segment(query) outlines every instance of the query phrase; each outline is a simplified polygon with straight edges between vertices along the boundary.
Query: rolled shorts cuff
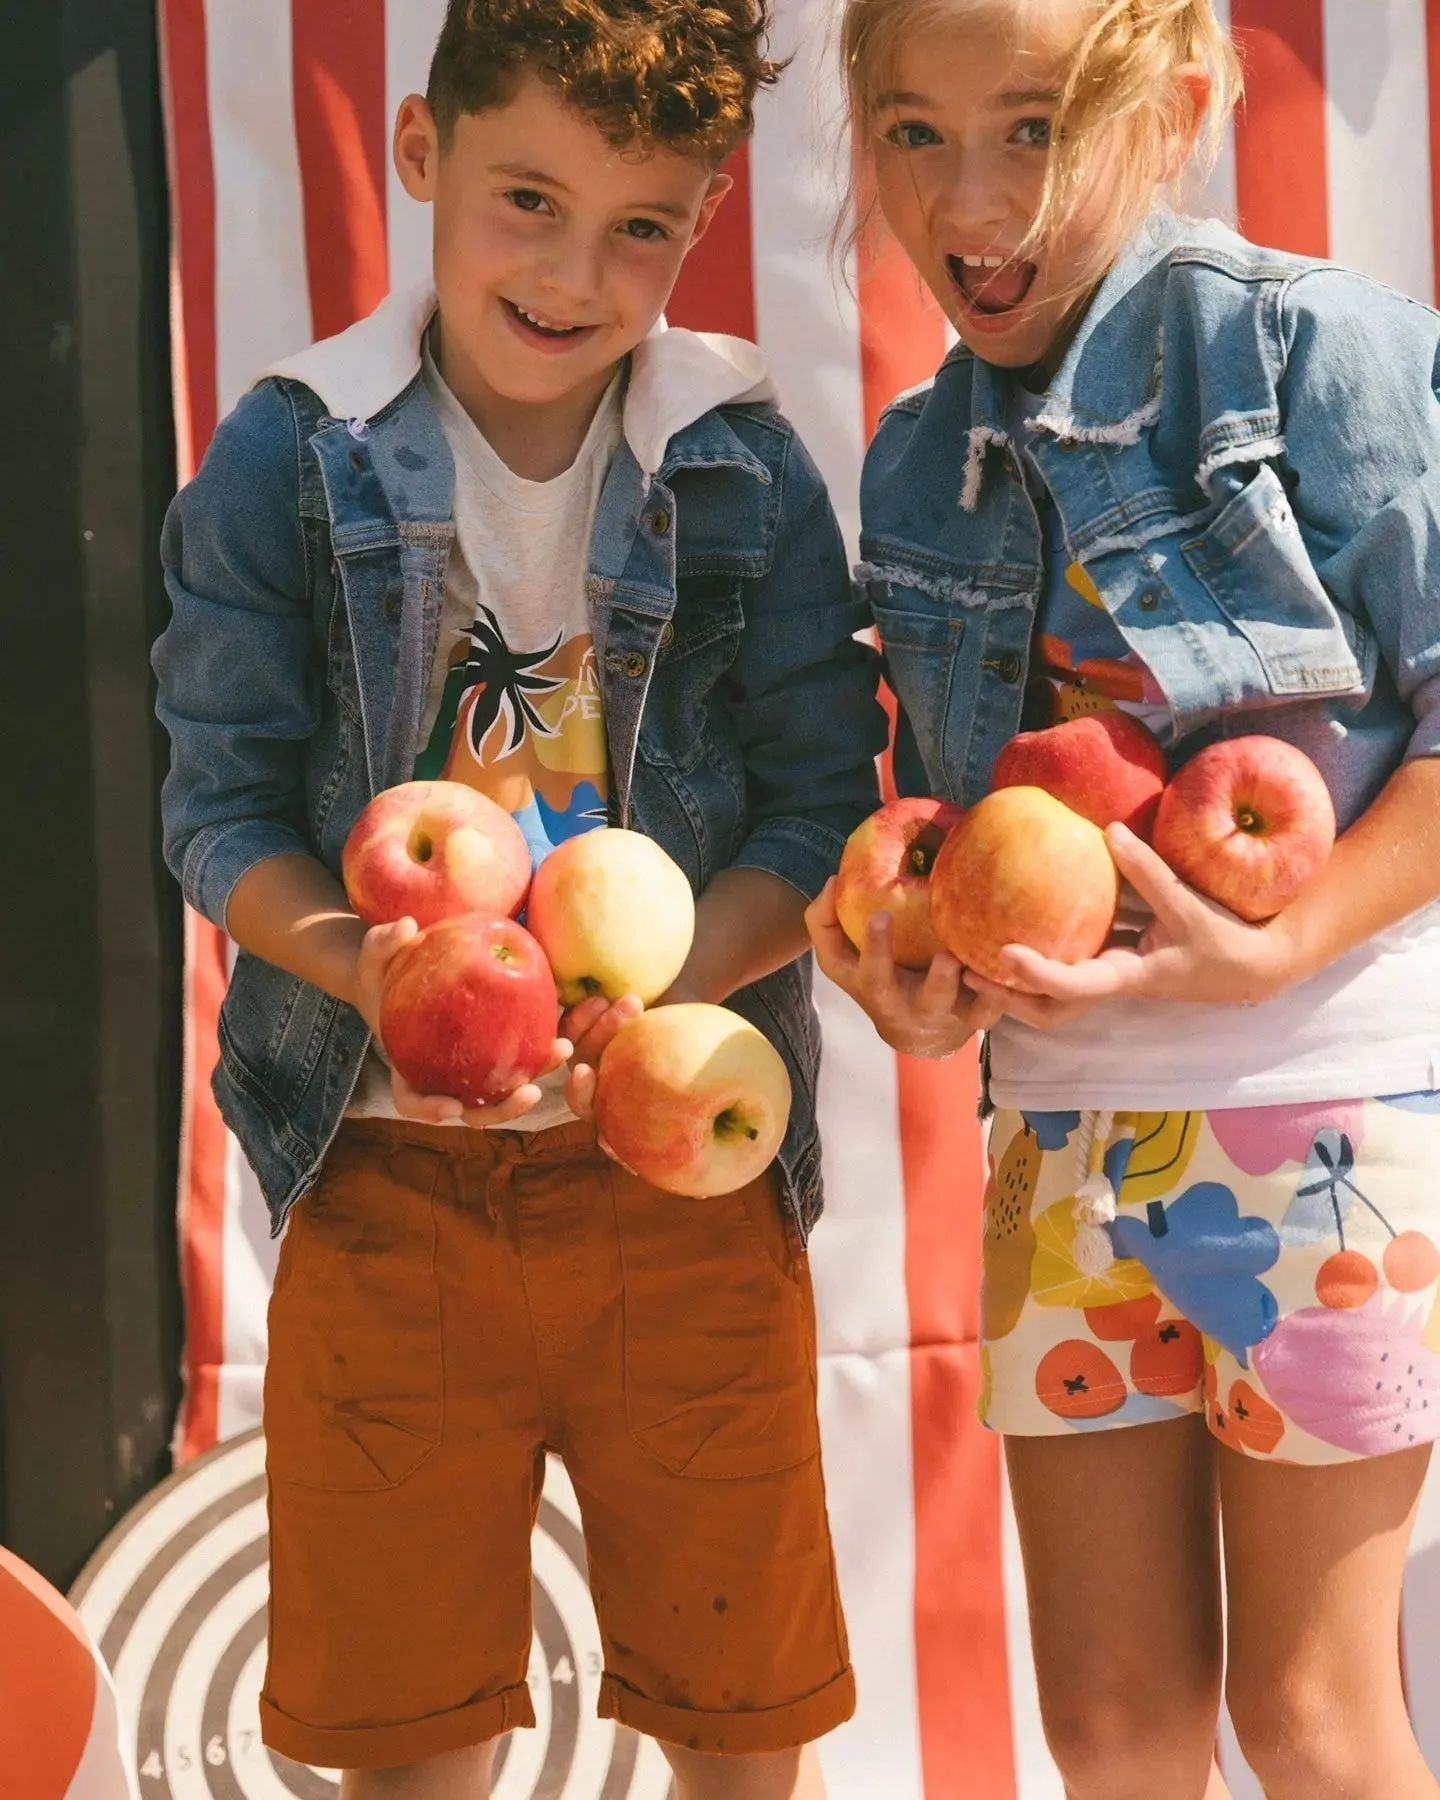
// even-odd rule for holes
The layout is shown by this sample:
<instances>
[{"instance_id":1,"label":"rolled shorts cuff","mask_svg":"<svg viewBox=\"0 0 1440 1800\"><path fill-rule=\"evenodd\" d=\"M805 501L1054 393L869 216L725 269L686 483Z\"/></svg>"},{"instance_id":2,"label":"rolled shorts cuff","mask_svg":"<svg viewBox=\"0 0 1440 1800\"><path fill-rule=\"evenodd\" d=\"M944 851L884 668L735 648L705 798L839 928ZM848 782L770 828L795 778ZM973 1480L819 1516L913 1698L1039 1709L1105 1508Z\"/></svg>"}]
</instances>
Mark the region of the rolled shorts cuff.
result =
<instances>
[{"instance_id":1,"label":"rolled shorts cuff","mask_svg":"<svg viewBox=\"0 0 1440 1800\"><path fill-rule=\"evenodd\" d=\"M395 1725L347 1728L310 1727L284 1713L263 1695L260 1702L261 1737L266 1746L295 1762L345 1770L396 1768L423 1762L439 1755L488 1742L513 1729L534 1728L536 1719L528 1687L522 1683L492 1696L446 1712Z\"/></svg>"},{"instance_id":2,"label":"rolled shorts cuff","mask_svg":"<svg viewBox=\"0 0 1440 1800\"><path fill-rule=\"evenodd\" d=\"M798 1748L814 1742L848 1720L855 1713L856 1691L853 1671L849 1666L822 1688L789 1705L742 1712L705 1711L652 1701L607 1672L602 1678L598 1707L599 1717L613 1719L639 1733L682 1748L716 1755L756 1755Z\"/></svg>"}]
</instances>

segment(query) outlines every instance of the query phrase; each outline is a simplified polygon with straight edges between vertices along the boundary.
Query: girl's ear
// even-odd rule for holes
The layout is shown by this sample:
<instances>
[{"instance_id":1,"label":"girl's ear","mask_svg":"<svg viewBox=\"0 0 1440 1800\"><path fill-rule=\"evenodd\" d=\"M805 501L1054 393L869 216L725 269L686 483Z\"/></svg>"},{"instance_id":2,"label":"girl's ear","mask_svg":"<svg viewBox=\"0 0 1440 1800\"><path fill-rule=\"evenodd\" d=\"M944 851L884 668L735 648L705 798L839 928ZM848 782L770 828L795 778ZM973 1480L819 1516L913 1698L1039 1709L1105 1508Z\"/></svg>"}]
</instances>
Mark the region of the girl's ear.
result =
<instances>
[{"instance_id":1,"label":"girl's ear","mask_svg":"<svg viewBox=\"0 0 1440 1800\"><path fill-rule=\"evenodd\" d=\"M403 101L398 111L394 132L392 151L395 168L406 193L413 199L423 202L433 201L436 170L440 154L437 128L432 110L424 96L412 94Z\"/></svg>"},{"instance_id":2,"label":"girl's ear","mask_svg":"<svg viewBox=\"0 0 1440 1800\"><path fill-rule=\"evenodd\" d=\"M1176 90L1176 132L1168 178L1174 180L1178 179L1194 150L1211 102L1213 84L1207 70L1200 63L1186 63L1174 70L1171 78Z\"/></svg>"},{"instance_id":3,"label":"girl's ear","mask_svg":"<svg viewBox=\"0 0 1440 1800\"><path fill-rule=\"evenodd\" d=\"M717 171L712 177L701 205L687 250L692 249L707 232L719 206L734 184L733 177Z\"/></svg>"}]
</instances>

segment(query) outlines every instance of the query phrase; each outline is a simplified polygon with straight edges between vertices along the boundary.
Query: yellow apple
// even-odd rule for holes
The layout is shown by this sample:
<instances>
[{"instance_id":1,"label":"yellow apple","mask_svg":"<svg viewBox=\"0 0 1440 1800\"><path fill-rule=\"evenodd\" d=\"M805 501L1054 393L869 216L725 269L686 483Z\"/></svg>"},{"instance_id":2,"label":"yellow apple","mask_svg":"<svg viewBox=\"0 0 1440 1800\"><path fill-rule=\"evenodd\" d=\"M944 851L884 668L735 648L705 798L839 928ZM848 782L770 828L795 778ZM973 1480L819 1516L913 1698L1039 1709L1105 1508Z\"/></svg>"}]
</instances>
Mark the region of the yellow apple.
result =
<instances>
[{"instance_id":1,"label":"yellow apple","mask_svg":"<svg viewBox=\"0 0 1440 1800\"><path fill-rule=\"evenodd\" d=\"M792 1089L783 1059L759 1030L725 1007L690 1002L656 1009L622 1027L600 1058L594 1111L601 1136L619 1160L653 1186L678 1195L705 1197L733 1192L759 1177L777 1155L788 1124Z\"/></svg>"},{"instance_id":2,"label":"yellow apple","mask_svg":"<svg viewBox=\"0 0 1440 1800\"><path fill-rule=\"evenodd\" d=\"M568 838L544 859L534 878L525 923L547 954L563 1005L569 1007L600 993L612 1001L633 993L648 1005L663 994L679 973L689 953L694 931L694 900L686 875L656 843L639 833L616 828L600 828Z\"/></svg>"}]
</instances>

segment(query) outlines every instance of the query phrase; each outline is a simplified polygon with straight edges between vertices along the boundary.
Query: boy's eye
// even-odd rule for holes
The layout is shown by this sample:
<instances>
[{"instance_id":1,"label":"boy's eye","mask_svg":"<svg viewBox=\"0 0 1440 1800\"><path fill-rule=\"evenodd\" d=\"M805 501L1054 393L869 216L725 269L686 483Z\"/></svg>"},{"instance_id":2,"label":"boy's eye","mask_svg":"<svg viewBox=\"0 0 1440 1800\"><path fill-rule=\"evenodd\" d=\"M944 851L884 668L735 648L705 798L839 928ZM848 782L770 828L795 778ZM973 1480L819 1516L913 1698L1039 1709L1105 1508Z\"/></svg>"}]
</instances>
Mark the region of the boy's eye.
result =
<instances>
[{"instance_id":1,"label":"boy's eye","mask_svg":"<svg viewBox=\"0 0 1440 1800\"><path fill-rule=\"evenodd\" d=\"M900 121L885 134L887 141L902 149L920 149L940 144L943 140L933 127L918 121Z\"/></svg>"},{"instance_id":2,"label":"boy's eye","mask_svg":"<svg viewBox=\"0 0 1440 1800\"><path fill-rule=\"evenodd\" d=\"M537 213L549 206L545 196L536 190L519 189L507 191L506 197L512 205L525 212Z\"/></svg>"},{"instance_id":3,"label":"boy's eye","mask_svg":"<svg viewBox=\"0 0 1440 1800\"><path fill-rule=\"evenodd\" d=\"M637 217L625 221L621 228L623 233L639 241L653 241L667 239L669 234L663 226L653 220L641 217Z\"/></svg>"},{"instance_id":4,"label":"boy's eye","mask_svg":"<svg viewBox=\"0 0 1440 1800\"><path fill-rule=\"evenodd\" d=\"M1041 148L1048 148L1052 140L1052 129L1050 120L1042 118L1033 118L1020 121L1012 133L1012 141L1024 147Z\"/></svg>"}]
</instances>

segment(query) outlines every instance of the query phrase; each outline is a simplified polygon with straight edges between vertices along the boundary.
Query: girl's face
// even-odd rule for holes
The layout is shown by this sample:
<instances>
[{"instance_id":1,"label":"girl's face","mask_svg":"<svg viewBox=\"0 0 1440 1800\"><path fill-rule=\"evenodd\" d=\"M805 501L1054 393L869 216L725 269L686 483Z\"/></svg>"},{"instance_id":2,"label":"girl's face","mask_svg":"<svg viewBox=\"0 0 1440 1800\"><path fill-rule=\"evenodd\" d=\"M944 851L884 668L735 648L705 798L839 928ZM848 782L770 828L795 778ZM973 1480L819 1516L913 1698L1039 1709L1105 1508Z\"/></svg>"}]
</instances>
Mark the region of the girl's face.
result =
<instances>
[{"instance_id":1,"label":"girl's face","mask_svg":"<svg viewBox=\"0 0 1440 1800\"><path fill-rule=\"evenodd\" d=\"M1085 0L1049 0L1024 28L983 15L960 26L941 24L909 34L897 49L886 90L876 97L873 151L877 197L886 222L967 346L990 364L1037 372L1041 386L1053 375L1094 291L1095 241L1106 229L1105 154L1099 155L1080 205L1061 234L1016 258L1040 207L1051 128L1068 59L1093 11Z\"/></svg>"}]
</instances>

